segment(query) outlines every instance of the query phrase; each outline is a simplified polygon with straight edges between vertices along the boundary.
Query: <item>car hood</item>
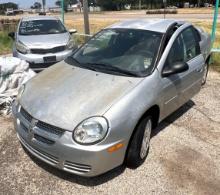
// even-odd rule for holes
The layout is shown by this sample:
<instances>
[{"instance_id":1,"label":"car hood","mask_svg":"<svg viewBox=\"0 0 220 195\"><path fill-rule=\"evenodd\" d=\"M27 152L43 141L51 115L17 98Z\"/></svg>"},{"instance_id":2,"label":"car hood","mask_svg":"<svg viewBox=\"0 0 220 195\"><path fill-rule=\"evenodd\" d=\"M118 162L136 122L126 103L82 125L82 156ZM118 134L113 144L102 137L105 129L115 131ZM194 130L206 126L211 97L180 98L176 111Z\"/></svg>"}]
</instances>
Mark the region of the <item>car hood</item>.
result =
<instances>
[{"instance_id":1,"label":"car hood","mask_svg":"<svg viewBox=\"0 0 220 195\"><path fill-rule=\"evenodd\" d=\"M86 69L80 68L67 64L65 62L61 62L42 72L27 83L23 94L20 100L20 103L27 112L37 119L49 124L71 131L81 122L88 117L103 115L110 107L139 83L143 78L128 77L113 75L91 71Z\"/></svg>"},{"instance_id":2,"label":"car hood","mask_svg":"<svg viewBox=\"0 0 220 195\"><path fill-rule=\"evenodd\" d=\"M18 38L19 42L20 41L30 48L42 48L40 49L47 48L52 48L58 46L65 45L68 43L70 36L68 32L64 33L57 34L39 35L33 35L23 36L19 35Z\"/></svg>"}]
</instances>

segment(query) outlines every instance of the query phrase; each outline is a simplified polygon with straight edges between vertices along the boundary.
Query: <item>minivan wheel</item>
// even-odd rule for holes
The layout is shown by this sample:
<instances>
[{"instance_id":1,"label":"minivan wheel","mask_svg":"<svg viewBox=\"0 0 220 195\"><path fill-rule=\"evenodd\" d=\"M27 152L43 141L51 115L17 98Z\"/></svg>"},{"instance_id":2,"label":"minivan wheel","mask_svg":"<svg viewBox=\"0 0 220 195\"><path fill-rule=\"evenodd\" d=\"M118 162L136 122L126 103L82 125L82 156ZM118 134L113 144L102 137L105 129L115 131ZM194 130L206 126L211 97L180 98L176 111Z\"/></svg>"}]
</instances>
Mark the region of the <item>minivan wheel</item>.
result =
<instances>
[{"instance_id":1,"label":"minivan wheel","mask_svg":"<svg viewBox=\"0 0 220 195\"><path fill-rule=\"evenodd\" d=\"M206 63L204 67L204 71L202 81L202 85L205 85L206 83L208 72L209 67L207 63Z\"/></svg>"},{"instance_id":2,"label":"minivan wheel","mask_svg":"<svg viewBox=\"0 0 220 195\"><path fill-rule=\"evenodd\" d=\"M127 155L125 160L125 164L129 167L132 168L136 168L142 164L145 160L148 154L150 141L151 134L152 128L152 120L150 116L148 116L140 121L133 136L130 141L129 147L127 151Z\"/></svg>"}]
</instances>

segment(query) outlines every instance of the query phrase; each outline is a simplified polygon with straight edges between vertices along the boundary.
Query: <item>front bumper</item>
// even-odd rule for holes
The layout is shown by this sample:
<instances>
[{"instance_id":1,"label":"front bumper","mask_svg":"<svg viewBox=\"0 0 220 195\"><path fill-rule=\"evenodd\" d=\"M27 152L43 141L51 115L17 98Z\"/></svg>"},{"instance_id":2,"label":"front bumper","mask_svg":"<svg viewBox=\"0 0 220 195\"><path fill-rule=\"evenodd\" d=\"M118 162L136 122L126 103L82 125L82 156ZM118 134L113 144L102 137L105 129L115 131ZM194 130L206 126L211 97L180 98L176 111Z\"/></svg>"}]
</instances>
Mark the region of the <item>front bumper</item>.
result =
<instances>
[{"instance_id":1,"label":"front bumper","mask_svg":"<svg viewBox=\"0 0 220 195\"><path fill-rule=\"evenodd\" d=\"M64 131L59 135L52 130L46 130L35 125L37 120L33 118L29 120L30 116L27 112L26 115L21 113L21 106L14 103L13 106L14 125L17 132L17 135L22 145L31 153L38 158L47 163L62 170L75 174L87 177L91 177L99 175L108 171L122 164L124 159L125 150L121 149L113 153L107 152L108 148L120 142L120 140L111 144L107 144L88 146L83 146L78 144L73 141L72 136L72 132L68 131Z\"/></svg>"},{"instance_id":2,"label":"front bumper","mask_svg":"<svg viewBox=\"0 0 220 195\"><path fill-rule=\"evenodd\" d=\"M44 69L51 65L61 61L63 60L67 57L71 55L72 55L73 51L71 50L65 50L61 52L54 53L42 54L23 54L19 52L14 48L13 51L13 56L16 57L17 57L28 62L29 63L31 68L37 71L43 70ZM44 57L49 57L51 56L56 56L56 60L55 61L47 62L44 61Z\"/></svg>"}]
</instances>

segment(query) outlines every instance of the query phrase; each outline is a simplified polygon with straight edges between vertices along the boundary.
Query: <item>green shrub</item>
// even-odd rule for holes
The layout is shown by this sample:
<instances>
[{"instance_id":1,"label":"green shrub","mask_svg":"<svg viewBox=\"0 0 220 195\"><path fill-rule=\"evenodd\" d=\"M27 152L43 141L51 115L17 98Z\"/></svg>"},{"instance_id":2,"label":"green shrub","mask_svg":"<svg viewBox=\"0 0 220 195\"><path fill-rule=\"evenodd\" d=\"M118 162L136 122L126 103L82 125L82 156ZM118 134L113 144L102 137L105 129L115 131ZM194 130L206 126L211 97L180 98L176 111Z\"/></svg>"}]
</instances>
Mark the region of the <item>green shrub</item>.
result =
<instances>
[{"instance_id":1,"label":"green shrub","mask_svg":"<svg viewBox=\"0 0 220 195\"><path fill-rule=\"evenodd\" d=\"M9 37L7 32L0 31L0 55L2 54L6 54L10 52L12 47L12 43L13 43L12 39Z\"/></svg>"},{"instance_id":2,"label":"green shrub","mask_svg":"<svg viewBox=\"0 0 220 195\"><path fill-rule=\"evenodd\" d=\"M212 62L211 67L212 67L216 70L220 72L220 53L213 53L212 58Z\"/></svg>"},{"instance_id":3,"label":"green shrub","mask_svg":"<svg viewBox=\"0 0 220 195\"><path fill-rule=\"evenodd\" d=\"M162 9L157 9L153 10L148 10L147 9L146 14L177 14L178 13L177 9L164 9L166 10Z\"/></svg>"}]
</instances>

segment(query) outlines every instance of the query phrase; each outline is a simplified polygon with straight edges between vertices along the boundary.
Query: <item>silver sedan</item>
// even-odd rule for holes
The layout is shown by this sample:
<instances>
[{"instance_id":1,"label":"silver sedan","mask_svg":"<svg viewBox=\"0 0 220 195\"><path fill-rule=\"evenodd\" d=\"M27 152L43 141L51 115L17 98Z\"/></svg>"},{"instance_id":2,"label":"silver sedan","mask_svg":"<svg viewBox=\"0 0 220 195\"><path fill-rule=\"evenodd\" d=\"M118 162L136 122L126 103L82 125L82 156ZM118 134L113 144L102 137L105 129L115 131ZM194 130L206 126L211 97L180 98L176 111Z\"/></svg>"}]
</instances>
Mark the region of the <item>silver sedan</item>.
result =
<instances>
[{"instance_id":1,"label":"silver sedan","mask_svg":"<svg viewBox=\"0 0 220 195\"><path fill-rule=\"evenodd\" d=\"M49 16L35 16L33 17L26 17L21 19L18 25L18 29L16 33L12 32L8 35L15 40L13 48L13 56L25 60L30 63L31 68L37 71L41 70L55 63L63 60L67 57L71 55L74 48L74 43L71 37L71 34L77 31L73 29L67 32L67 30L59 19L55 17Z\"/></svg>"},{"instance_id":2,"label":"silver sedan","mask_svg":"<svg viewBox=\"0 0 220 195\"><path fill-rule=\"evenodd\" d=\"M151 134L159 123L200 91L201 85L205 83L208 70L208 65L210 57L210 38L206 33L190 24L173 20L133 20L115 24L101 31L93 37L70 57L42 72L20 88L19 95L13 105L14 124L21 144L31 153L43 161L60 169L79 175L89 177L102 174L124 163L129 167L137 167L144 162L148 154Z\"/></svg>"}]
</instances>

